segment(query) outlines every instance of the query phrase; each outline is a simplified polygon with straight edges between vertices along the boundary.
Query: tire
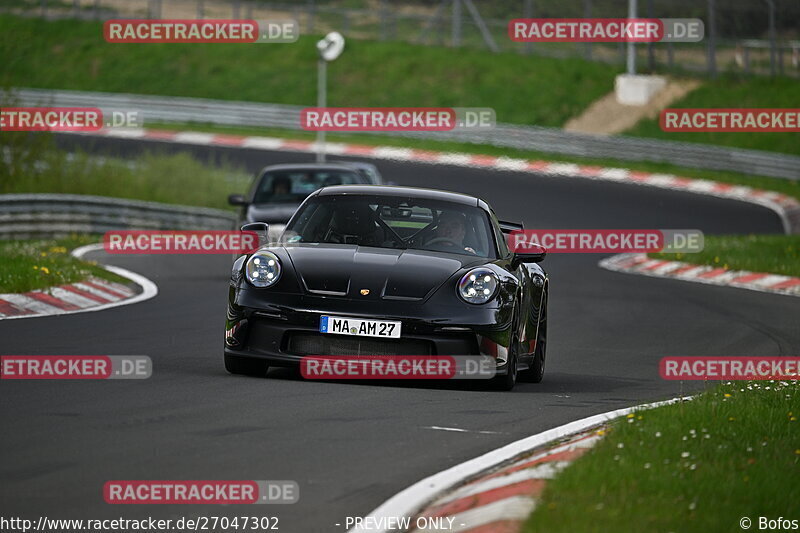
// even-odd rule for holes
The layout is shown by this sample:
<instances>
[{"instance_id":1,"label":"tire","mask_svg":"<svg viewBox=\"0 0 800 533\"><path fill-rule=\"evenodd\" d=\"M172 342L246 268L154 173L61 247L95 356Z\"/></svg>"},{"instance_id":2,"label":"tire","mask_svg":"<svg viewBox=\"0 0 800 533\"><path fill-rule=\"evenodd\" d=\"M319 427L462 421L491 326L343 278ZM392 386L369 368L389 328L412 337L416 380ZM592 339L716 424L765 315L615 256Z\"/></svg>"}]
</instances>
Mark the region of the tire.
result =
<instances>
[{"instance_id":1,"label":"tire","mask_svg":"<svg viewBox=\"0 0 800 533\"><path fill-rule=\"evenodd\" d=\"M511 391L514 387L516 383L518 375L517 367L519 346L517 339L518 319L518 315L513 322L514 326L512 327L511 338L509 349L507 366L508 370L506 374L494 377L489 382L490 387L494 390L501 391Z\"/></svg>"},{"instance_id":2,"label":"tire","mask_svg":"<svg viewBox=\"0 0 800 533\"><path fill-rule=\"evenodd\" d=\"M229 373L234 374L252 376L265 377L268 369L268 364L264 361L257 359L236 356L225 354L224 359L226 369Z\"/></svg>"},{"instance_id":3,"label":"tire","mask_svg":"<svg viewBox=\"0 0 800 533\"><path fill-rule=\"evenodd\" d=\"M547 293L545 293L543 299L543 315L538 329L536 343L533 360L529 369L520 372L520 380L532 383L540 383L543 379L545 369L546 355L547 319Z\"/></svg>"}]
</instances>

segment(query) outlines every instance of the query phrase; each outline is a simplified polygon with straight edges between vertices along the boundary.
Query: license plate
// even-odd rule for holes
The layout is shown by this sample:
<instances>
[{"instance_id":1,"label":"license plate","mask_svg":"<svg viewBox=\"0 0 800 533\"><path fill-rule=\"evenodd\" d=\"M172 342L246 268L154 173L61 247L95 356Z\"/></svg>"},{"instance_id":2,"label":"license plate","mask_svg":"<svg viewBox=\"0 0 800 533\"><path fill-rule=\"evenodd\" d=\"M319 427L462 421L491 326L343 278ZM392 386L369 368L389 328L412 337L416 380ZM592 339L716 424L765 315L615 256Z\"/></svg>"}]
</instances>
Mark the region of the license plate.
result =
<instances>
[{"instance_id":1,"label":"license plate","mask_svg":"<svg viewBox=\"0 0 800 533\"><path fill-rule=\"evenodd\" d=\"M368 320L355 318L327 316L321 316L319 332L346 335L365 336L387 338L399 338L401 333L401 322L395 321Z\"/></svg>"}]
</instances>

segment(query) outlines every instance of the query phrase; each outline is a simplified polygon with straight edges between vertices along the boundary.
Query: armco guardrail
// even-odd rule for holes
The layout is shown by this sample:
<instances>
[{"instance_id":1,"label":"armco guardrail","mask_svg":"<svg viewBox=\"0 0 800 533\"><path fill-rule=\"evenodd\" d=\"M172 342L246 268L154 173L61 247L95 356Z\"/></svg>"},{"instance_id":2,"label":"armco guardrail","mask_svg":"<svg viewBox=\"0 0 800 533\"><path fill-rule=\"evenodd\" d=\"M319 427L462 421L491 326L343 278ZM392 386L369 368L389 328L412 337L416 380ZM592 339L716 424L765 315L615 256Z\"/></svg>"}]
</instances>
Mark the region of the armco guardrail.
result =
<instances>
[{"instance_id":1,"label":"armco guardrail","mask_svg":"<svg viewBox=\"0 0 800 533\"><path fill-rule=\"evenodd\" d=\"M100 234L114 230L230 230L235 226L235 216L227 211L220 210L96 196L61 194L0 194L0 239L20 239L47 236L59 237L75 233L82 234Z\"/></svg>"},{"instance_id":2,"label":"armco guardrail","mask_svg":"<svg viewBox=\"0 0 800 533\"><path fill-rule=\"evenodd\" d=\"M796 180L800 178L800 157L763 151L738 149L709 145L619 136L603 136L571 133L555 128L498 124L496 128L484 131L466 130L447 132L405 132L392 134L425 139L456 141L580 156L623 160L660 162L689 167L730 171ZM138 111L143 121L212 123L222 125L271 127L299 130L301 106L213 100L192 98L29 89L15 91L20 105L84 106L102 108L104 112L119 111Z\"/></svg>"}]
</instances>

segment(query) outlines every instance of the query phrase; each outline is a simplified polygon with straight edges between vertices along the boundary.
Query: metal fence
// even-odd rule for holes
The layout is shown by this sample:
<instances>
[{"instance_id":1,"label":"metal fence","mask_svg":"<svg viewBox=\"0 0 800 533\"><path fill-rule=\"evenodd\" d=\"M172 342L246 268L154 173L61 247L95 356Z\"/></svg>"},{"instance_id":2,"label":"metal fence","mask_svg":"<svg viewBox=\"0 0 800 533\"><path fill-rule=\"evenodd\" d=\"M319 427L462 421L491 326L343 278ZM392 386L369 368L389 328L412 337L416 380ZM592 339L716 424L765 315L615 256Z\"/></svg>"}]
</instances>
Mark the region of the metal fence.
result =
<instances>
[{"instance_id":1,"label":"metal fence","mask_svg":"<svg viewBox=\"0 0 800 533\"><path fill-rule=\"evenodd\" d=\"M235 215L221 210L95 196L63 194L0 194L0 239L24 239L44 236L61 237L73 234L99 234L115 230L231 230L235 224Z\"/></svg>"},{"instance_id":2,"label":"metal fence","mask_svg":"<svg viewBox=\"0 0 800 533\"><path fill-rule=\"evenodd\" d=\"M620 136L604 136L573 133L555 128L498 124L495 128L484 130L459 130L448 132L395 132L391 134L432 140L465 142L577 156L635 161L661 162L689 167L732 171L748 174L800 180L800 157L776 153L699 144ZM208 123L232 126L252 126L300 130L300 112L303 106L213 100L192 98L30 89L16 91L16 98L21 105L47 105L71 107L99 107L106 113L114 111L138 111L144 122Z\"/></svg>"},{"instance_id":3,"label":"metal fence","mask_svg":"<svg viewBox=\"0 0 800 533\"><path fill-rule=\"evenodd\" d=\"M75 17L87 19L134 18L244 18L263 19L292 18L298 21L302 34L320 34L334 29L350 38L475 48L559 57L582 57L590 60L622 64L626 61L624 44L532 43L514 43L507 36L507 26L509 19L525 17L596 17L611 18L627 16L627 0L508 0L501 2L485 0L300 0L292 3L261 0L6 0L4 10L46 17ZM676 71L704 72L713 77L722 71L759 75L782 75L800 77L800 3L796 0L639 0L638 16L652 18L700 18L705 22L706 38L702 43L654 43L636 46L639 70L651 72Z\"/></svg>"}]
</instances>

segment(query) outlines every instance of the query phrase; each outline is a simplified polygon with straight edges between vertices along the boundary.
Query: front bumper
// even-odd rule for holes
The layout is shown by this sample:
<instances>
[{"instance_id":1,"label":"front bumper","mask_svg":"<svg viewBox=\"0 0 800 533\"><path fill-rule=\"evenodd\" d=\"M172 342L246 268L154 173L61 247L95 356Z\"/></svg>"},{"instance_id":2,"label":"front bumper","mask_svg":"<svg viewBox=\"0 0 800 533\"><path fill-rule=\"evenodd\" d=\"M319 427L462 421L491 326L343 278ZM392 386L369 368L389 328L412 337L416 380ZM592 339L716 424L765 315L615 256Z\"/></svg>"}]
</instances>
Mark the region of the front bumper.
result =
<instances>
[{"instance_id":1,"label":"front bumper","mask_svg":"<svg viewBox=\"0 0 800 533\"><path fill-rule=\"evenodd\" d=\"M272 366L298 366L305 355L489 355L496 358L498 373L505 374L508 341L511 337L511 313L500 308L455 306L449 309L432 309L417 302L385 301L354 302L347 299L291 295L271 295L267 304L257 291L231 288L227 313L225 340L225 355L260 359ZM402 325L401 339L383 339L319 333L320 318L325 315L400 321ZM313 353L320 350L333 353Z\"/></svg>"}]
</instances>

